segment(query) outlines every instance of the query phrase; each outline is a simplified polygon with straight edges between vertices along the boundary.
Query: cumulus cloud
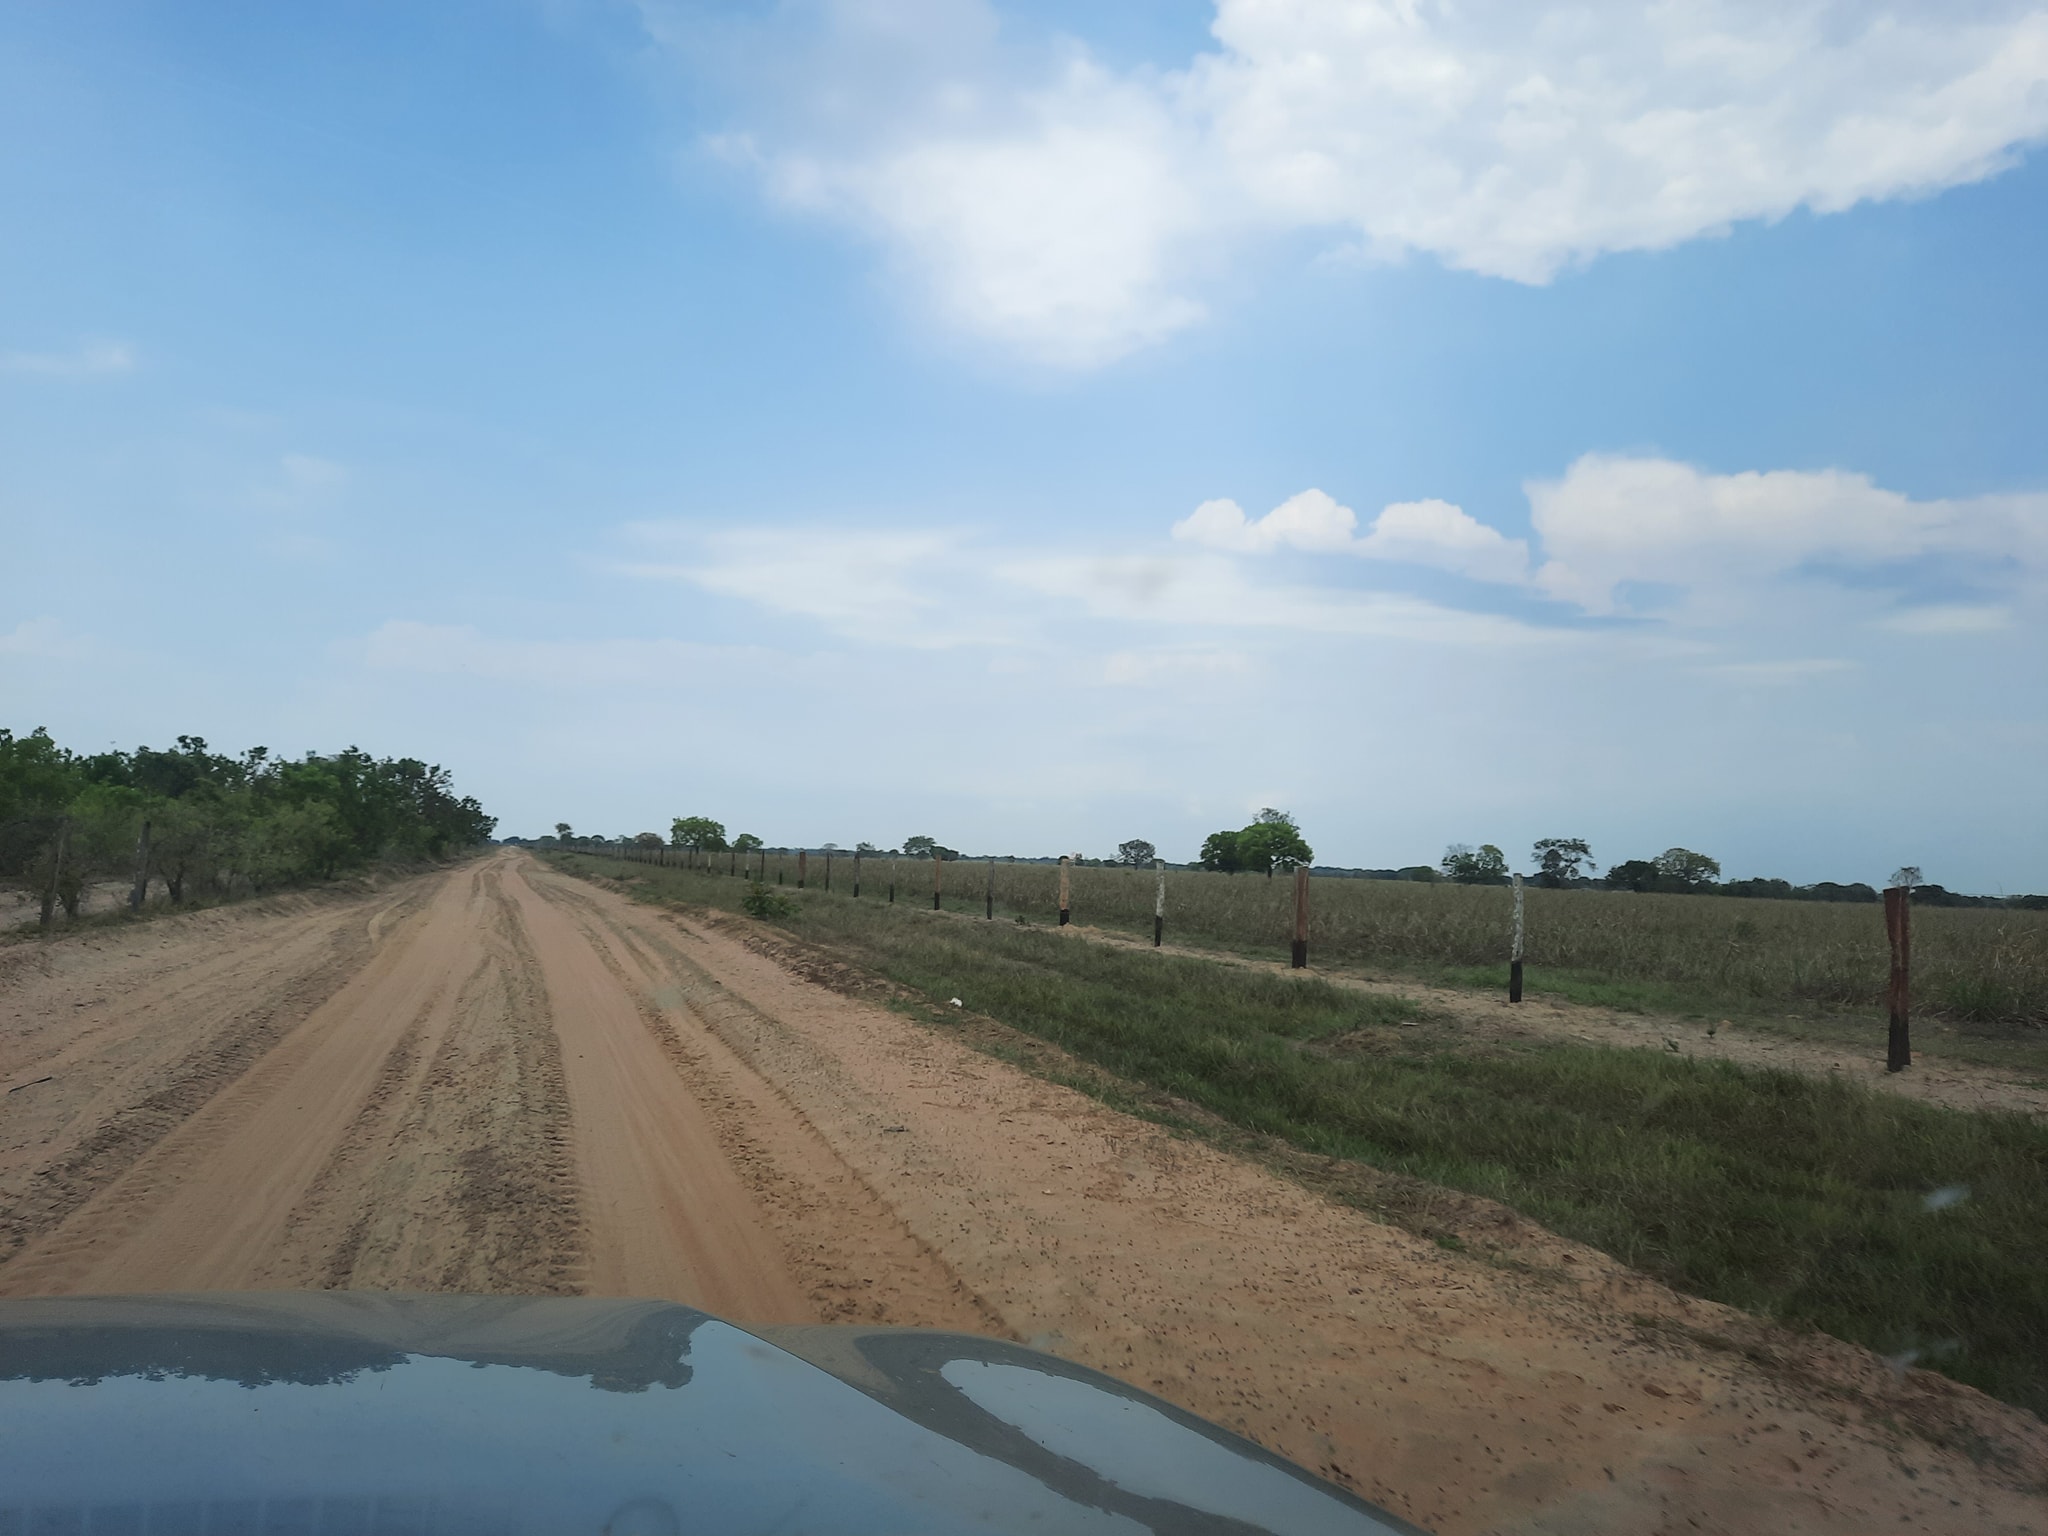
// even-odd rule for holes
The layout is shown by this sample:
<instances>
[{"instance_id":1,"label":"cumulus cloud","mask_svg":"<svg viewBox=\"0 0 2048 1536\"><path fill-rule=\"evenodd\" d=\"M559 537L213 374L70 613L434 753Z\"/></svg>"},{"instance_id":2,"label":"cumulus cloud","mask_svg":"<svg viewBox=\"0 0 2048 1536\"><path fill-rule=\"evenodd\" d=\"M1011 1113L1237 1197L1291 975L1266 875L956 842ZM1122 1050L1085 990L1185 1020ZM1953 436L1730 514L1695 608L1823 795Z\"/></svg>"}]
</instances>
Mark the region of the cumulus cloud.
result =
<instances>
[{"instance_id":1,"label":"cumulus cloud","mask_svg":"<svg viewBox=\"0 0 2048 1536\"><path fill-rule=\"evenodd\" d=\"M1511 540L1448 502L1433 500L1391 504L1383 509L1363 538L1357 535L1357 514L1319 489L1312 488L1289 498L1263 517L1251 520L1234 500L1222 499L1203 502L1192 514L1171 526L1174 539L1232 553L1262 554L1281 549L1346 553L1368 558L1427 566L1486 581L1516 583L1524 579L1529 561L1526 540Z\"/></svg>"},{"instance_id":2,"label":"cumulus cloud","mask_svg":"<svg viewBox=\"0 0 2048 1536\"><path fill-rule=\"evenodd\" d=\"M1629 584L1647 584L1685 591L1754 589L1775 579L1842 568L1867 572L1940 558L1988 583L2038 586L2048 579L2048 494L1919 500L1879 487L1866 475L1839 470L1714 473L1664 458L1593 455L1577 459L1559 480L1528 485L1534 527L1548 556L1533 578L1542 591L1600 614L1625 611Z\"/></svg>"},{"instance_id":3,"label":"cumulus cloud","mask_svg":"<svg viewBox=\"0 0 2048 1536\"><path fill-rule=\"evenodd\" d=\"M2036 0L1721 0L1697 5L1501 0L1216 0L1213 48L1178 67L1113 72L1076 44L1041 51L1003 45L996 11L982 0L827 1L795 11L811 28L797 46L785 31L760 38L739 125L711 147L752 167L776 200L854 227L881 243L940 314L962 329L1053 365L1095 366L1170 335L1201 318L1200 278L1221 249L1262 234L1310 231L1377 258L1423 253L1459 269L1533 284L1605 252L1656 249L1803 207L1824 213L1986 178L2048 130L2048 14ZM655 34L687 49L696 40L649 5Z\"/></svg>"},{"instance_id":4,"label":"cumulus cloud","mask_svg":"<svg viewBox=\"0 0 2048 1536\"><path fill-rule=\"evenodd\" d=\"M0 352L0 372L75 377L127 372L136 365L132 349L125 344L95 341L65 352Z\"/></svg>"},{"instance_id":5,"label":"cumulus cloud","mask_svg":"<svg viewBox=\"0 0 2048 1536\"><path fill-rule=\"evenodd\" d=\"M1435 567L1483 581L1513 583L1523 580L1528 568L1528 546L1525 540L1512 540L1448 502L1435 499L1389 505L1379 514L1367 535L1353 546L1355 554Z\"/></svg>"}]
</instances>

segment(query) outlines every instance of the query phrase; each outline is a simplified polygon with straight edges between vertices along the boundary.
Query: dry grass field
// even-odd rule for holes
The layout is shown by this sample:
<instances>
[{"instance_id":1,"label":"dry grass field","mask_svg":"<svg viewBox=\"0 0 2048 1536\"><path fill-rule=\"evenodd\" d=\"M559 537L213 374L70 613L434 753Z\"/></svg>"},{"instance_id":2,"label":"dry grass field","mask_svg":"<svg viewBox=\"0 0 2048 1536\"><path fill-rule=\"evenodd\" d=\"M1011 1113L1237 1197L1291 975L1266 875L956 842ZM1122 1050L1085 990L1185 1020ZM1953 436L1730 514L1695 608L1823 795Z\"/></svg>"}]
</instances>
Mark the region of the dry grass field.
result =
<instances>
[{"instance_id":1,"label":"dry grass field","mask_svg":"<svg viewBox=\"0 0 2048 1536\"><path fill-rule=\"evenodd\" d=\"M1587 1001L1681 1012L1882 1010L1889 961L1878 905L1532 888L1527 889L1527 965L1546 990ZM1311 956L1318 967L1373 967L1504 986L1513 898L1507 888L1321 877L1312 879ZM1915 1012L1973 1024L2048 1025L2048 911L1925 907L1914 912L1913 992ZM1166 874L1166 930L1175 941L1267 954L1288 952L1294 897L1290 879L1174 870ZM1080 865L1069 872L1074 922L1150 935L1156 879L1150 871ZM1058 867L997 860L992 867L997 915L1053 922L1058 906ZM930 905L931 864L885 856L861 861L863 893L882 894L893 873L899 902ZM943 901L947 909L982 909L991 872L988 863L964 860L945 865ZM767 879L795 883L795 855L767 854ZM852 856L838 855L831 871L835 891L851 892ZM823 858L810 857L809 883L823 886Z\"/></svg>"}]
</instances>

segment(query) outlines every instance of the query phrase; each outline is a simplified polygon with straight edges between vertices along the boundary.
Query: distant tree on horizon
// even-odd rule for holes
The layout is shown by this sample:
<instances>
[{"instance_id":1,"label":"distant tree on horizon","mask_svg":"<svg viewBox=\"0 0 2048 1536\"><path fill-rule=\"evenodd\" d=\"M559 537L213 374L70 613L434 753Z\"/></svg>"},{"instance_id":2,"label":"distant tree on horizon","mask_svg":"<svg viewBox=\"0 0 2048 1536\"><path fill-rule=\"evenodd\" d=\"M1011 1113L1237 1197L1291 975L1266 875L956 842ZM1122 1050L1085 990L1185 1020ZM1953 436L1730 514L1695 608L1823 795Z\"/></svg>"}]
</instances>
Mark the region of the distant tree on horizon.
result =
<instances>
[{"instance_id":1,"label":"distant tree on horizon","mask_svg":"<svg viewBox=\"0 0 2048 1536\"><path fill-rule=\"evenodd\" d=\"M1119 844L1116 861L1124 865L1143 866L1151 864L1157 857L1157 848L1152 842L1142 839L1131 839Z\"/></svg>"},{"instance_id":2,"label":"distant tree on horizon","mask_svg":"<svg viewBox=\"0 0 2048 1536\"><path fill-rule=\"evenodd\" d=\"M1582 876L1583 867L1591 867L1593 856L1585 839L1549 837L1537 840L1532 847L1532 855L1539 868L1537 882L1547 887L1560 887Z\"/></svg>"},{"instance_id":3,"label":"distant tree on horizon","mask_svg":"<svg viewBox=\"0 0 2048 1536\"><path fill-rule=\"evenodd\" d=\"M671 846L697 851L726 851L728 847L724 825L708 816L677 817L672 821Z\"/></svg>"}]
</instances>

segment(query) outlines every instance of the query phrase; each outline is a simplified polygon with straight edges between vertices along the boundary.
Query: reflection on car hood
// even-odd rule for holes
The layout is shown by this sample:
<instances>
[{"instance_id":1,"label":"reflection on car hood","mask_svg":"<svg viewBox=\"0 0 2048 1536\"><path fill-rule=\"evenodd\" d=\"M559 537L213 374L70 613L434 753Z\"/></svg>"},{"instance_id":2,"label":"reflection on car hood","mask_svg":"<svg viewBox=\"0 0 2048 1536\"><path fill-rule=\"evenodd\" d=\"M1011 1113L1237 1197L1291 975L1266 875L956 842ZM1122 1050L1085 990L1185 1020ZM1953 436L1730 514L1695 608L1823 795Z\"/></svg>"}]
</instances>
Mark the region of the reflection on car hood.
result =
<instances>
[{"instance_id":1,"label":"reflection on car hood","mask_svg":"<svg viewBox=\"0 0 2048 1536\"><path fill-rule=\"evenodd\" d=\"M474 1533L997 1532L1319 1536L1416 1530L1243 1439L1108 1377L1002 1341L921 1331L842 1328L739 1329L695 1310L659 1302L559 1298L404 1297L332 1292L0 1301L0 1531Z\"/></svg>"}]
</instances>

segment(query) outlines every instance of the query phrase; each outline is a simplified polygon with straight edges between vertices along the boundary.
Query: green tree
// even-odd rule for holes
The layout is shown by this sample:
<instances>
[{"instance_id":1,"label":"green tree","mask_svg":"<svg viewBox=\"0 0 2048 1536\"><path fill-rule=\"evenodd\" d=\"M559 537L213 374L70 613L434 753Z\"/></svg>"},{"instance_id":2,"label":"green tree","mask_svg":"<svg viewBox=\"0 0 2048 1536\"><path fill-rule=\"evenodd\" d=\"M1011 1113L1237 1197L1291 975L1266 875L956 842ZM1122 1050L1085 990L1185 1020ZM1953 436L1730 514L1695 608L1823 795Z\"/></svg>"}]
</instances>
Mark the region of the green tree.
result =
<instances>
[{"instance_id":1,"label":"green tree","mask_svg":"<svg viewBox=\"0 0 2048 1536\"><path fill-rule=\"evenodd\" d=\"M1252 823L1238 833L1238 849L1245 869L1262 870L1270 877L1276 869L1290 869L1313 862L1313 851L1302 836L1294 818L1287 813L1269 807L1262 808Z\"/></svg>"},{"instance_id":2,"label":"green tree","mask_svg":"<svg viewBox=\"0 0 2048 1536\"><path fill-rule=\"evenodd\" d=\"M1539 868L1537 883L1549 887L1560 887L1581 877L1585 867L1590 867L1593 855L1586 840L1574 838L1544 838L1536 841L1532 849L1532 855Z\"/></svg>"},{"instance_id":3,"label":"green tree","mask_svg":"<svg viewBox=\"0 0 2048 1536\"><path fill-rule=\"evenodd\" d=\"M1683 892L1704 891L1718 881L1721 871L1719 863L1708 856L1675 846L1661 854L1655 862L1659 888Z\"/></svg>"},{"instance_id":4,"label":"green tree","mask_svg":"<svg viewBox=\"0 0 2048 1536\"><path fill-rule=\"evenodd\" d=\"M726 851L728 847L724 825L710 818L697 816L675 818L672 823L671 846L699 851Z\"/></svg>"},{"instance_id":5,"label":"green tree","mask_svg":"<svg viewBox=\"0 0 2048 1536\"><path fill-rule=\"evenodd\" d=\"M565 822L557 822L555 826L555 834L558 840L565 843L572 838L572 825Z\"/></svg>"},{"instance_id":6,"label":"green tree","mask_svg":"<svg viewBox=\"0 0 2048 1536\"><path fill-rule=\"evenodd\" d=\"M732 840L732 848L738 852L745 853L756 851L764 846L763 841L760 837L750 833L741 833Z\"/></svg>"},{"instance_id":7,"label":"green tree","mask_svg":"<svg viewBox=\"0 0 2048 1536\"><path fill-rule=\"evenodd\" d=\"M1496 845L1484 844L1475 850L1468 845L1457 844L1448 847L1440 865L1444 875L1454 882L1465 884L1503 884L1508 883L1509 873L1504 855Z\"/></svg>"},{"instance_id":8,"label":"green tree","mask_svg":"<svg viewBox=\"0 0 2048 1536\"><path fill-rule=\"evenodd\" d=\"M1611 888L1638 892L1648 892L1657 888L1659 873L1657 863L1645 860L1628 860L1611 867L1606 876L1607 883Z\"/></svg>"},{"instance_id":9,"label":"green tree","mask_svg":"<svg viewBox=\"0 0 2048 1536\"><path fill-rule=\"evenodd\" d=\"M902 853L907 856L921 858L938 858L944 861L952 861L961 858L958 851L937 842L933 837L919 835L906 838L902 846Z\"/></svg>"},{"instance_id":10,"label":"green tree","mask_svg":"<svg viewBox=\"0 0 2048 1536\"><path fill-rule=\"evenodd\" d=\"M1230 830L1220 830L1209 835L1203 842L1199 856L1201 867L1205 870L1234 874L1245 868L1245 863L1239 844L1240 832Z\"/></svg>"},{"instance_id":11,"label":"green tree","mask_svg":"<svg viewBox=\"0 0 2048 1536\"><path fill-rule=\"evenodd\" d=\"M1149 841L1141 839L1130 839L1118 845L1117 863L1133 866L1149 866L1158 857L1155 845Z\"/></svg>"}]
</instances>

